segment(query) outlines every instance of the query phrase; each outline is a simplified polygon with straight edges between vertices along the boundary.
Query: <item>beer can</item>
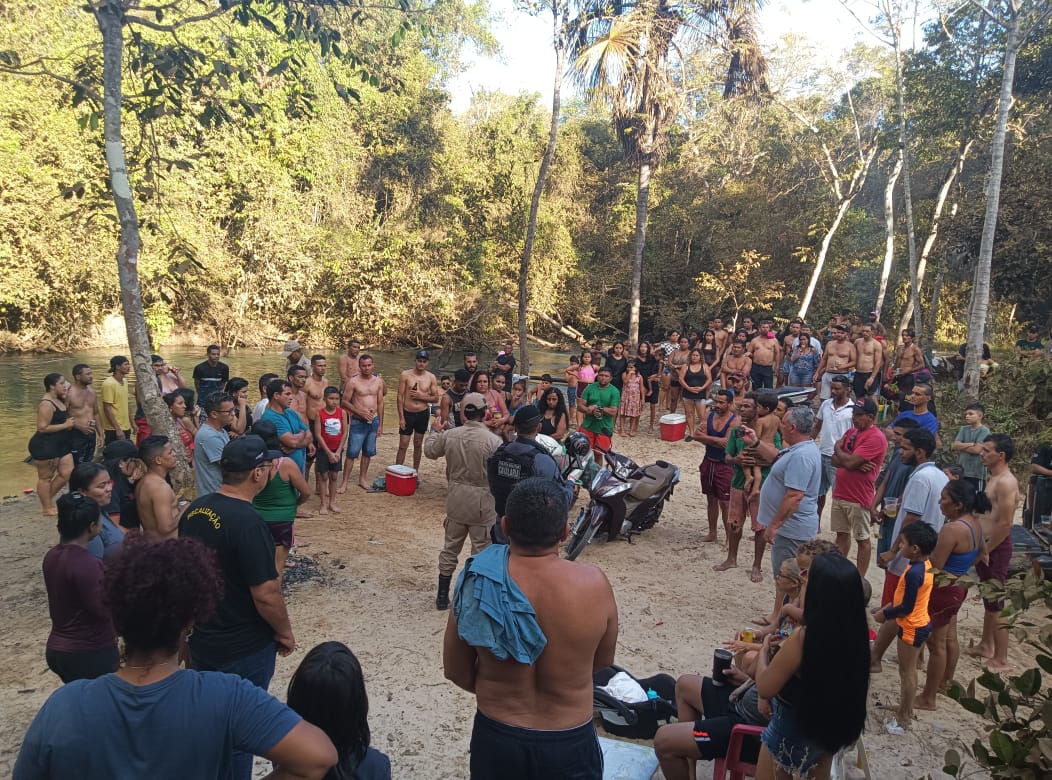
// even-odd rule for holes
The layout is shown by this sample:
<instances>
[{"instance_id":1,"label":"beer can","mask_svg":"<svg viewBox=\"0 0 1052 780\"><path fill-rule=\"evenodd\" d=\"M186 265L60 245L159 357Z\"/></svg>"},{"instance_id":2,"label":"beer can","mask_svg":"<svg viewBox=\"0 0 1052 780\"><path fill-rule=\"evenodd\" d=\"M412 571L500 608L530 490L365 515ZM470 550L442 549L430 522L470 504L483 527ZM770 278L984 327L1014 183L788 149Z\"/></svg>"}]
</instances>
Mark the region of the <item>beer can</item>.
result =
<instances>
[{"instance_id":1,"label":"beer can","mask_svg":"<svg viewBox=\"0 0 1052 780\"><path fill-rule=\"evenodd\" d=\"M755 629L752 627L747 627L742 630L741 634L741 638L743 642L748 643L754 643L755 639Z\"/></svg>"}]
</instances>

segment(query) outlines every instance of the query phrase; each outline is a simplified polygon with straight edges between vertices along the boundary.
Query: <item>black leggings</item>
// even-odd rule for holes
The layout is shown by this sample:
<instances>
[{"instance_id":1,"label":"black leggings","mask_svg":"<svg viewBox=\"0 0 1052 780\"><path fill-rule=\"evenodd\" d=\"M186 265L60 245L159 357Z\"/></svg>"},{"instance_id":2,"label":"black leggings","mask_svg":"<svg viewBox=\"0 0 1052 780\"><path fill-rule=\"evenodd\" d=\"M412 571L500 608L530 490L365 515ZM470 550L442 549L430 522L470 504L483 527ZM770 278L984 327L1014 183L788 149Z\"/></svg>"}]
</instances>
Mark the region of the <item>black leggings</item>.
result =
<instances>
[{"instance_id":1,"label":"black leggings","mask_svg":"<svg viewBox=\"0 0 1052 780\"><path fill-rule=\"evenodd\" d=\"M530 780L538 777L547 780L602 780L604 762L593 722L588 722L576 728L554 731L525 729L496 721L476 711L470 746L470 780Z\"/></svg>"},{"instance_id":2,"label":"black leggings","mask_svg":"<svg viewBox=\"0 0 1052 780\"><path fill-rule=\"evenodd\" d=\"M65 683L80 679L93 679L116 671L119 665L119 654L116 646L106 649L90 651L79 651L69 652L46 649L45 656L48 667Z\"/></svg>"}]
</instances>

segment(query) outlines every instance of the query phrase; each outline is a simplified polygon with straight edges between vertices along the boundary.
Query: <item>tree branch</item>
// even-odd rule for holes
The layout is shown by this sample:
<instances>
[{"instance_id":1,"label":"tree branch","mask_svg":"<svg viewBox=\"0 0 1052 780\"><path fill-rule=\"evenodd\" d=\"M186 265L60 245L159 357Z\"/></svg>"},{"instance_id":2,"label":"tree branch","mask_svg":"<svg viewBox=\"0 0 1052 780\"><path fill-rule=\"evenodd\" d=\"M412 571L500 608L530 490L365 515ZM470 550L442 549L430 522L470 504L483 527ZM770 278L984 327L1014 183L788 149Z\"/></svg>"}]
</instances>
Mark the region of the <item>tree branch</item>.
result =
<instances>
[{"instance_id":1,"label":"tree branch","mask_svg":"<svg viewBox=\"0 0 1052 780\"><path fill-rule=\"evenodd\" d=\"M0 65L0 72L18 76L42 76L83 90L86 96L97 104L101 104L102 98L100 94L85 83L56 73L46 68L39 60L28 64L37 66L40 70L29 70L25 66L11 67Z\"/></svg>"}]
</instances>

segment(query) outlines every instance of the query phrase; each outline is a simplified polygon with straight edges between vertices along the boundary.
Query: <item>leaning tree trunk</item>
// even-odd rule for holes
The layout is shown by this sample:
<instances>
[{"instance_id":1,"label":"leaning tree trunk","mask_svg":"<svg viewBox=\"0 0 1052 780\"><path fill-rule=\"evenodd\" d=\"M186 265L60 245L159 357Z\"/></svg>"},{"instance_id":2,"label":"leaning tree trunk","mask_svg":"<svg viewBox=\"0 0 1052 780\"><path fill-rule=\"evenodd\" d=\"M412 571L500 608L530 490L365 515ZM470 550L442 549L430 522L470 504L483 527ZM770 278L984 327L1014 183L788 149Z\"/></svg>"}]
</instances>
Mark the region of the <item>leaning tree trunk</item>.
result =
<instances>
[{"instance_id":1,"label":"leaning tree trunk","mask_svg":"<svg viewBox=\"0 0 1052 780\"><path fill-rule=\"evenodd\" d=\"M969 326L962 394L966 397L977 398L979 393L980 364L989 304L993 245L998 215L1008 120L1011 108L1016 57L1021 43L1019 10L1010 4L1002 81L995 125L991 146L991 156L986 195L987 203L970 309Z\"/></svg>"},{"instance_id":2,"label":"leaning tree trunk","mask_svg":"<svg viewBox=\"0 0 1052 780\"><path fill-rule=\"evenodd\" d=\"M884 209L886 232L886 240L885 253L875 307L877 321L880 321L882 311L893 266L895 241L894 200L893 192L902 168L902 155L898 154L895 164L890 172L885 190Z\"/></svg>"},{"instance_id":3,"label":"leaning tree trunk","mask_svg":"<svg viewBox=\"0 0 1052 780\"><path fill-rule=\"evenodd\" d=\"M631 345L636 346L639 342L642 270L649 202L649 193L652 167L648 154L644 153L639 165L635 232L631 290L631 304L628 339Z\"/></svg>"},{"instance_id":4,"label":"leaning tree trunk","mask_svg":"<svg viewBox=\"0 0 1052 780\"><path fill-rule=\"evenodd\" d=\"M114 202L120 225L117 259L122 305L132 363L136 372L137 387L151 428L168 436L178 456L178 465L172 476L178 490L191 482L187 454L175 429L173 420L160 394L151 363L151 346L145 319L138 270L140 243L139 223L134 202L122 138L123 38L123 11L119 0L104 0L94 8L103 43L103 79L104 89L103 122L106 159Z\"/></svg>"},{"instance_id":5,"label":"leaning tree trunk","mask_svg":"<svg viewBox=\"0 0 1052 780\"><path fill-rule=\"evenodd\" d=\"M528 301L528 280L533 248L535 240L540 201L556 151L561 104L561 88L565 66L566 53L565 46L560 45L556 37L556 63L550 124L548 143L541 164L532 197L525 242L520 264L518 295L518 324L521 372L529 376L528 330L527 325ZM558 14L555 14L555 24L558 25Z\"/></svg>"}]
</instances>

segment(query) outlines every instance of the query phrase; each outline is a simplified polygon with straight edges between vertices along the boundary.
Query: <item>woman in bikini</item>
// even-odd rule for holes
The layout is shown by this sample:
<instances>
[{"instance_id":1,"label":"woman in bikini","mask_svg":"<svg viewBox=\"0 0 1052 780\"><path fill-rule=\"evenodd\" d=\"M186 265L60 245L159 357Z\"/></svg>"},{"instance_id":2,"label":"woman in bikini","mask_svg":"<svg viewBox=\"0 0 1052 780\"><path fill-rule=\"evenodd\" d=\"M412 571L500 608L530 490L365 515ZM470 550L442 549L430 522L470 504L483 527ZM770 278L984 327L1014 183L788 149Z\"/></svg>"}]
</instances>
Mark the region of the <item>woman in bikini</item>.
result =
<instances>
[{"instance_id":1,"label":"woman in bikini","mask_svg":"<svg viewBox=\"0 0 1052 780\"><path fill-rule=\"evenodd\" d=\"M678 409L682 389L680 368L690 363L690 342L688 337L682 335L678 342L678 349L672 352L668 361L671 370L669 392L669 411L675 413ZM688 431L694 430L688 427Z\"/></svg>"},{"instance_id":2,"label":"woman in bikini","mask_svg":"<svg viewBox=\"0 0 1052 780\"><path fill-rule=\"evenodd\" d=\"M936 693L943 690L954 675L960 652L957 634L957 615L968 592L956 584L956 578L968 572L982 551L983 530L975 515L990 512L991 504L986 495L964 480L950 480L942 490L939 506L946 521L939 532L936 547L930 558L932 567L954 576L954 582L935 586L930 595L929 610L933 631L927 643L930 655L924 688L916 698L914 705L915 709L936 710Z\"/></svg>"},{"instance_id":3,"label":"woman in bikini","mask_svg":"<svg viewBox=\"0 0 1052 780\"><path fill-rule=\"evenodd\" d=\"M36 492L45 516L56 516L58 512L54 504L54 498L67 483L74 466L71 433L75 421L70 417L65 401L70 385L60 373L50 373L43 378L45 393L38 406L35 432L28 444L29 454L37 470Z\"/></svg>"},{"instance_id":4,"label":"woman in bikini","mask_svg":"<svg viewBox=\"0 0 1052 780\"><path fill-rule=\"evenodd\" d=\"M701 347L695 347L689 351L689 358L687 363L678 366L678 376L681 387L681 395L686 416L687 428L688 433L685 437L687 441L693 441L691 434L696 428L695 418L699 425L705 413L705 402L707 392L712 383L712 377L708 365L706 365Z\"/></svg>"},{"instance_id":5,"label":"woman in bikini","mask_svg":"<svg viewBox=\"0 0 1052 780\"><path fill-rule=\"evenodd\" d=\"M187 416L187 409L184 396L178 390L165 394L163 397L172 418L173 424L188 455L192 459L194 448L194 435L185 423Z\"/></svg>"}]
</instances>

